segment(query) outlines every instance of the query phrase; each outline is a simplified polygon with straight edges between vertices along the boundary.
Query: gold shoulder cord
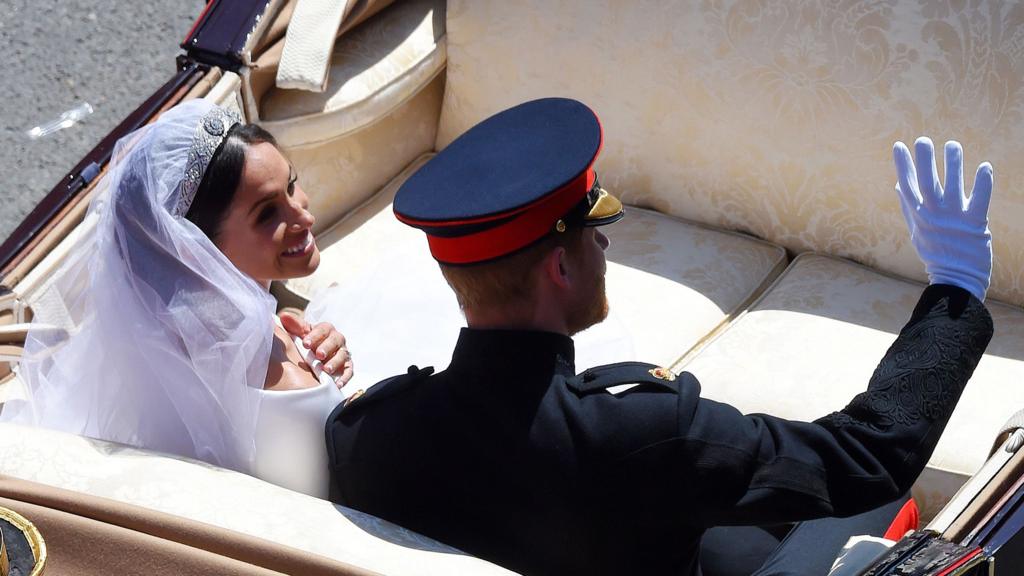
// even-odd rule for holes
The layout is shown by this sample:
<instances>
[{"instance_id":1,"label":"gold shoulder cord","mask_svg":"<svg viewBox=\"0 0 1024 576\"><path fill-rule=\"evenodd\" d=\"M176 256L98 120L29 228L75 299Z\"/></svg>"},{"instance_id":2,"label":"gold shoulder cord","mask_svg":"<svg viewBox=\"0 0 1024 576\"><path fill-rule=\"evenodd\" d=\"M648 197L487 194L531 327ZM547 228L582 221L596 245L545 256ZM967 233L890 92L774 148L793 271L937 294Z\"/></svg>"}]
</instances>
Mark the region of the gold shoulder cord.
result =
<instances>
[{"instance_id":1,"label":"gold shoulder cord","mask_svg":"<svg viewBox=\"0 0 1024 576\"><path fill-rule=\"evenodd\" d=\"M0 518L8 522L24 533L35 559L35 564L29 576L42 576L46 555L45 543L36 527L20 514L6 508L0 507ZM0 576L8 576L10 569L9 560L3 537L2 529L0 529Z\"/></svg>"}]
</instances>

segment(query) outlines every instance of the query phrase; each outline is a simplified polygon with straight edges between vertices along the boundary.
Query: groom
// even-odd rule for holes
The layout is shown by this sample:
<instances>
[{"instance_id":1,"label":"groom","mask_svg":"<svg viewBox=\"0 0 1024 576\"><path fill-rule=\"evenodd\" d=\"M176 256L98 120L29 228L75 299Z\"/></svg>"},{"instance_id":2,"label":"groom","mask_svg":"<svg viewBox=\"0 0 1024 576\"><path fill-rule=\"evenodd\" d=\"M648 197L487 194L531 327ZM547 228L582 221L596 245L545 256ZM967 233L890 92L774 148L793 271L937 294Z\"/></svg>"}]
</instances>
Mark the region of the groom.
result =
<instances>
[{"instance_id":1,"label":"groom","mask_svg":"<svg viewBox=\"0 0 1024 576\"><path fill-rule=\"evenodd\" d=\"M430 249L462 305L467 320L447 371L418 370L384 381L331 415L327 427L332 499L399 524L496 563L526 574L700 574L702 535L719 525L762 525L830 517L869 517L905 494L925 466L960 395L993 333L983 300L991 272L991 238L986 227L991 168L983 164L968 209L955 200L960 188L948 190L944 204L932 179L931 143L918 141L918 162L928 162L918 179L908 150L899 144L896 151L901 198L914 243L932 278L911 317L866 387L844 410L809 423L741 413L730 406L701 398L697 377L638 362L576 370L572 335L607 316L604 285L606 237L599 228L623 218L622 204L599 186L593 166L602 144L601 126L593 112L578 101L551 98L525 103L484 120L447 147L402 186L393 205L399 220L425 231ZM837 549L790 545L776 549L763 571L825 573ZM959 150L947 146L947 170L959 170ZM834 520L842 530L863 530L867 524ZM894 510L882 509L883 531ZM942 354L923 363L935 349Z\"/></svg>"}]
</instances>

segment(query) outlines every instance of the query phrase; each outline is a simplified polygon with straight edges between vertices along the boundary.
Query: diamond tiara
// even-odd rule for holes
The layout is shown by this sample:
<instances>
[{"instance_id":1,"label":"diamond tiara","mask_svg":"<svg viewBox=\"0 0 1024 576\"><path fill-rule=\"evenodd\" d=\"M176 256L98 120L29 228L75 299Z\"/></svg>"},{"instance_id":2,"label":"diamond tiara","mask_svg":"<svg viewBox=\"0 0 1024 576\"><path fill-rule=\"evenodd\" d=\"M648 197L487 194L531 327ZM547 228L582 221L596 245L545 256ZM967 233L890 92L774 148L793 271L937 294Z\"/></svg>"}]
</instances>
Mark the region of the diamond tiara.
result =
<instances>
[{"instance_id":1,"label":"diamond tiara","mask_svg":"<svg viewBox=\"0 0 1024 576\"><path fill-rule=\"evenodd\" d=\"M224 140L229 130L236 124L241 123L241 118L238 113L233 110L227 110L215 105L202 119L197 127L190 147L183 177L179 185L178 198L172 213L175 217L182 217L187 213L193 202L198 188L215 152Z\"/></svg>"}]
</instances>

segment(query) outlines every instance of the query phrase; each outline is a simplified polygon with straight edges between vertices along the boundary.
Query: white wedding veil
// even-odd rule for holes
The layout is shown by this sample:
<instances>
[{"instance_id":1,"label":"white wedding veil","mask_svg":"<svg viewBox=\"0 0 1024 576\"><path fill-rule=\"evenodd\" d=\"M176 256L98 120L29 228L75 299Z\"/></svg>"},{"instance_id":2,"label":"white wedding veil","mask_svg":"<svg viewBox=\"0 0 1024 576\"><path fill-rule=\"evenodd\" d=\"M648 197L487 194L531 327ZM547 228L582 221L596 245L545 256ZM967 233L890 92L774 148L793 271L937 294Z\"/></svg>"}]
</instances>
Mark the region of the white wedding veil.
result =
<instances>
[{"instance_id":1,"label":"white wedding veil","mask_svg":"<svg viewBox=\"0 0 1024 576\"><path fill-rule=\"evenodd\" d=\"M44 305L37 309L18 371L25 388L25 399L10 399L0 414L0 420L48 427L82 435L195 458L237 470L250 471L255 455L254 437L259 400L267 369L273 335L272 317L276 304L265 288L238 270L193 223L183 218L212 154L235 119L206 100L191 100L167 111L155 122L121 139L116 145L110 167L89 209L88 218L95 219L96 228L77 244L49 286Z\"/></svg>"}]
</instances>

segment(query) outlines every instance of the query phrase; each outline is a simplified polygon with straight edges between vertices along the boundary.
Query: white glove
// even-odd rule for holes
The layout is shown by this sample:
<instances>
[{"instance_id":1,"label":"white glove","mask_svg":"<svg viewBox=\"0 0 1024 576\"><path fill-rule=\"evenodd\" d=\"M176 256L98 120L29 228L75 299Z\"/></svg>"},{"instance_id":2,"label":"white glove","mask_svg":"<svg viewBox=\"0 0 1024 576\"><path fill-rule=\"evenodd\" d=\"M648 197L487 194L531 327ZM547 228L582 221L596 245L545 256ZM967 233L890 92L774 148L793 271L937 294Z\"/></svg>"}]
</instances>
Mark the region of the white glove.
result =
<instances>
[{"instance_id":1,"label":"white glove","mask_svg":"<svg viewBox=\"0 0 1024 576\"><path fill-rule=\"evenodd\" d=\"M982 301L990 284L992 269L992 240L988 225L988 212L993 184L993 168L987 161L979 165L970 199L966 198L963 191L963 155L961 145L953 140L945 144L945 193L939 182L932 141L925 136L914 142L917 161L923 171L917 172L909 150L902 142L896 142L893 150L898 179L896 188L911 236L911 240L928 273L930 283L954 285L965 289Z\"/></svg>"}]
</instances>

